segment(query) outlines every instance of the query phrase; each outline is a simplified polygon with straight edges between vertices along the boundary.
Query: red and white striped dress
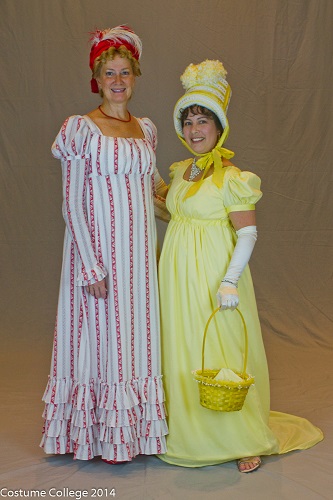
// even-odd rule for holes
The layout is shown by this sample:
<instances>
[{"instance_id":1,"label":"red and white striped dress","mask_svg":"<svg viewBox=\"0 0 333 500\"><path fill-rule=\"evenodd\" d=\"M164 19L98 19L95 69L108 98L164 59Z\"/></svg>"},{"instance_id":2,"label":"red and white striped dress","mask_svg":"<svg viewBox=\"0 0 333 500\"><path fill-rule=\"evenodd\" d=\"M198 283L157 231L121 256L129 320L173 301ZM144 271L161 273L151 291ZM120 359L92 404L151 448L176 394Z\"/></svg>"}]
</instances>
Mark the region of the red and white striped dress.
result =
<instances>
[{"instance_id":1,"label":"red and white striped dress","mask_svg":"<svg viewBox=\"0 0 333 500\"><path fill-rule=\"evenodd\" d=\"M156 261L156 230L154 214L154 198L159 199L157 187L161 182L156 166L155 152L156 142L156 128L148 118L138 120L145 135L142 139L104 137L97 126L86 116L72 116L65 121L52 147L53 156L61 160L63 180L63 215L66 223L61 280L50 377L43 398L45 402L43 437L40 445L46 453L57 454L74 453L74 458L88 460L99 454L106 460L129 461L138 454L165 454L165 436L167 432L160 364L160 337ZM105 278L107 282L108 294L106 299L96 299L85 291L85 285Z\"/></svg>"}]
</instances>

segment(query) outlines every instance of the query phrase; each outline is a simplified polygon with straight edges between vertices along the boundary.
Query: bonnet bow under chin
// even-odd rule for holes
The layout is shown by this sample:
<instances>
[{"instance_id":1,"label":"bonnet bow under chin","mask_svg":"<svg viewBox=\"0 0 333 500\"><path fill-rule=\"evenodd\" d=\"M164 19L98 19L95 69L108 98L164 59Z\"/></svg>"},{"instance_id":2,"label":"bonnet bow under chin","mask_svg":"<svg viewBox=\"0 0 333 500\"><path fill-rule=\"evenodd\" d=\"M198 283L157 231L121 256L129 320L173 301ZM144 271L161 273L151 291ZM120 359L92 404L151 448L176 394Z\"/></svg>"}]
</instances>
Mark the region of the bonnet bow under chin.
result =
<instances>
[{"instance_id":1,"label":"bonnet bow under chin","mask_svg":"<svg viewBox=\"0 0 333 500\"><path fill-rule=\"evenodd\" d=\"M212 177L212 181L218 188L222 188L224 174L222 157L229 159L234 156L234 152L222 147L222 146L228 135L229 127L224 130L224 131L221 137L215 147L207 153L199 154L193 151L192 149L180 135L177 135L186 148L195 156L200 157L196 162L196 164L200 169L204 171L203 175L200 180L193 183L187 191L184 199L194 195L200 188L210 167L214 164L214 171Z\"/></svg>"},{"instance_id":2,"label":"bonnet bow under chin","mask_svg":"<svg viewBox=\"0 0 333 500\"><path fill-rule=\"evenodd\" d=\"M185 198L191 196L197 192L202 184L211 165L215 165L212 180L217 187L222 188L224 173L222 157L229 159L235 156L233 152L222 147L229 133L229 125L227 117L227 112L232 92L229 84L226 79L227 72L224 67L221 61L215 60L206 60L196 65L191 63L180 77L182 84L185 89L185 93L177 102L175 106L173 116L175 129L178 137L188 150L196 157L200 157L195 163L198 168L203 171L203 175L201 179L193 183L186 193ZM215 146L211 151L202 154L198 154L184 141L183 126L181 117L184 110L194 106L205 108L211 111L219 121L223 129L223 133Z\"/></svg>"}]
</instances>

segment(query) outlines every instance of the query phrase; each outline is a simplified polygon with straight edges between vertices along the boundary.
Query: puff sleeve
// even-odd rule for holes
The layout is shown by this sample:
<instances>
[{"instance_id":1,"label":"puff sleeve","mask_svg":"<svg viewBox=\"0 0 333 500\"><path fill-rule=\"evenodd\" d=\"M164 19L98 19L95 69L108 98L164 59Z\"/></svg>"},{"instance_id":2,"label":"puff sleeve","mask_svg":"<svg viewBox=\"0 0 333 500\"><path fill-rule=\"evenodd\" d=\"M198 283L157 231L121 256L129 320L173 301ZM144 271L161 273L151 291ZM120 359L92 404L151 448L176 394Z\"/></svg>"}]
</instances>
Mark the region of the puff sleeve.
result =
<instances>
[{"instance_id":1,"label":"puff sleeve","mask_svg":"<svg viewBox=\"0 0 333 500\"><path fill-rule=\"evenodd\" d=\"M175 177L176 171L179 165L179 162L174 162L169 168L169 181L170 179L169 188Z\"/></svg>"},{"instance_id":2,"label":"puff sleeve","mask_svg":"<svg viewBox=\"0 0 333 500\"><path fill-rule=\"evenodd\" d=\"M148 118L146 117L141 119L145 127L146 134L149 141L154 151L155 152L156 152L157 144L157 131L156 127L152 121Z\"/></svg>"},{"instance_id":3,"label":"puff sleeve","mask_svg":"<svg viewBox=\"0 0 333 500\"><path fill-rule=\"evenodd\" d=\"M228 213L238 211L255 210L255 204L259 201L262 196L262 193L260 189L261 181L257 175L247 171L241 171L235 166L229 168L225 175L223 189L223 194L224 204Z\"/></svg>"},{"instance_id":4,"label":"puff sleeve","mask_svg":"<svg viewBox=\"0 0 333 500\"><path fill-rule=\"evenodd\" d=\"M81 286L92 284L103 279L107 274L102 262L98 261L92 240L87 209L87 195L88 177L90 166L90 149L91 131L82 116L72 116L65 121L52 146L52 153L54 157L61 160L63 191L63 203L62 210L67 229L77 251L77 284Z\"/></svg>"}]
</instances>

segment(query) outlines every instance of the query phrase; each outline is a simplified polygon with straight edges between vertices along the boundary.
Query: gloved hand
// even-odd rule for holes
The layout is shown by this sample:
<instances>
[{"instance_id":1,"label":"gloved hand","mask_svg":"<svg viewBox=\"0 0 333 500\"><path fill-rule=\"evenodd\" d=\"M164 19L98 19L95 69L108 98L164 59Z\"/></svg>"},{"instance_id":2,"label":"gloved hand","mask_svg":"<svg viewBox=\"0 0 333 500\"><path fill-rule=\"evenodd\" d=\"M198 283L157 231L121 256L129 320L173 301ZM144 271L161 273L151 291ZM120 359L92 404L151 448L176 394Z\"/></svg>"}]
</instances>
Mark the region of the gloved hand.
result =
<instances>
[{"instance_id":1,"label":"gloved hand","mask_svg":"<svg viewBox=\"0 0 333 500\"><path fill-rule=\"evenodd\" d=\"M226 273L221 283L217 293L218 306L222 309L220 310L229 309L233 310L239 305L239 298L237 290L238 281L251 256L257 237L256 226L246 226L236 231L237 236L237 240L235 248Z\"/></svg>"},{"instance_id":2,"label":"gloved hand","mask_svg":"<svg viewBox=\"0 0 333 500\"><path fill-rule=\"evenodd\" d=\"M222 282L220 286L216 295L217 299L217 304L220 309L224 310L228 309L233 310L238 306L239 302L239 298L236 286L231 284L224 283Z\"/></svg>"}]
</instances>

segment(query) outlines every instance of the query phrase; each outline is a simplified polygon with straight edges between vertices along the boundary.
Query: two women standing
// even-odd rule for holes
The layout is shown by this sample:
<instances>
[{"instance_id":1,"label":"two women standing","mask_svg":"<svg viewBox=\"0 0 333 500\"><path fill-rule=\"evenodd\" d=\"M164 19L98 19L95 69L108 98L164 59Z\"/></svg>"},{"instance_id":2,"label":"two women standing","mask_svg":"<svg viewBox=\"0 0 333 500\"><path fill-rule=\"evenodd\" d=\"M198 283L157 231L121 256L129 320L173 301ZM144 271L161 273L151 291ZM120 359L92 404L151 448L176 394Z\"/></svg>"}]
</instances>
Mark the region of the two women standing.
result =
<instances>
[{"instance_id":1,"label":"two women standing","mask_svg":"<svg viewBox=\"0 0 333 500\"><path fill-rule=\"evenodd\" d=\"M259 177L249 172L242 172L230 162L234 153L222 147L230 129L226 115L231 93L222 62L210 61L188 67L182 78L187 93L175 104L174 119L177 135L192 154L191 159L173 164L169 193L156 168L156 129L148 118L133 118L127 107L140 69L141 41L127 26L118 27L93 33L90 64L93 73L92 91L100 93L103 103L89 114L72 116L65 121L52 148L54 156L61 160L63 176L63 212L66 225L62 273L50 378L45 394L44 431L41 445L47 453L74 453L75 458L86 460L98 455L110 463L129 461L138 454L155 454L171 464L192 467L216 464L237 459L240 472L250 472L260 466L260 456L309 447L322 439L321 432L304 419L270 411L268 370L248 263L256 240L255 204L261 197ZM241 411L228 413L215 412L201 407L191 371L200 366L202 335L206 321L217 303L223 309L233 309L239 304L246 322L249 336L248 371L255 376L255 386L251 388ZM226 311L215 318L206 355L213 367L226 363L236 368L242 361L240 326L235 312ZM160 324L157 285L155 214L168 219L165 202L172 217L164 241L160 264L160 292L163 371L160 366ZM161 372L164 376L170 433L166 443L167 427Z\"/></svg>"}]
</instances>

